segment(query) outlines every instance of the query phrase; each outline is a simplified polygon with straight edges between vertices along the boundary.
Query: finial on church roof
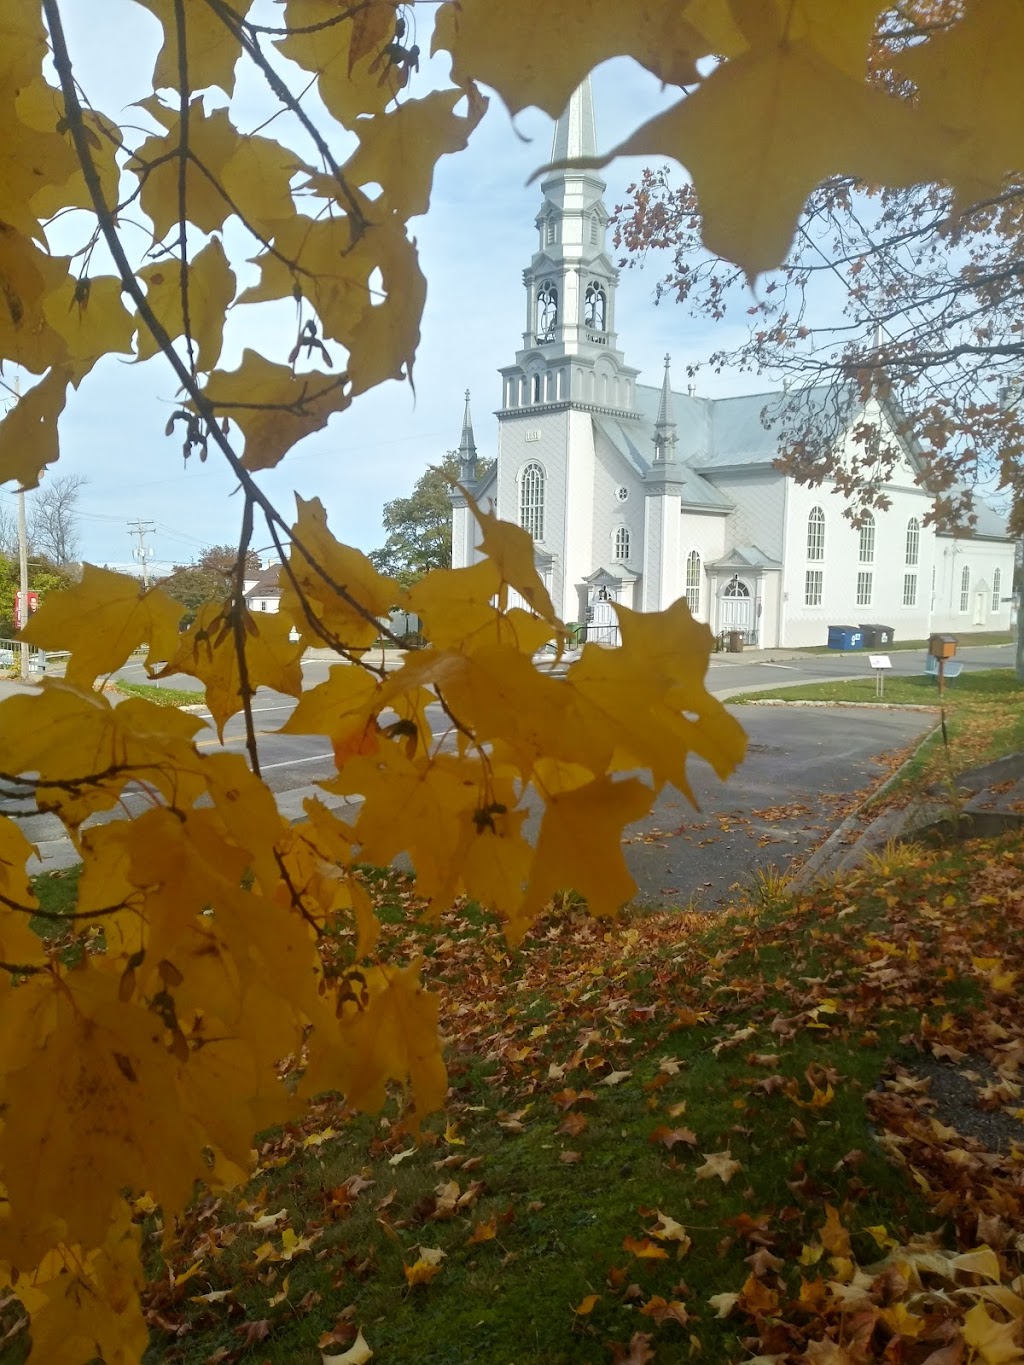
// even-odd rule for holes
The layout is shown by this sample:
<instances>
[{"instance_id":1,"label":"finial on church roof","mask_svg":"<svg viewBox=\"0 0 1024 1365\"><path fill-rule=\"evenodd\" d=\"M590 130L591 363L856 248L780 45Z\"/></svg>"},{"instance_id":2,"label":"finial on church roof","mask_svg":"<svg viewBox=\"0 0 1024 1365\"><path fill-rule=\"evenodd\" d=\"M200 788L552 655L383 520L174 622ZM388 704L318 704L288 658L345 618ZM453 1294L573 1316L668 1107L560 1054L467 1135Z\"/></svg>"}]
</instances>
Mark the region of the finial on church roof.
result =
<instances>
[{"instance_id":1,"label":"finial on church roof","mask_svg":"<svg viewBox=\"0 0 1024 1365\"><path fill-rule=\"evenodd\" d=\"M458 451L461 469L461 477L466 478L475 477L477 454L470 410L470 391L467 387L465 394L465 405L460 445Z\"/></svg>"},{"instance_id":2,"label":"finial on church roof","mask_svg":"<svg viewBox=\"0 0 1024 1365\"><path fill-rule=\"evenodd\" d=\"M670 376L670 356L666 353L664 375L654 435L655 451L655 459L661 461L672 459L672 449L677 442L677 436Z\"/></svg>"},{"instance_id":3,"label":"finial on church roof","mask_svg":"<svg viewBox=\"0 0 1024 1365\"><path fill-rule=\"evenodd\" d=\"M554 133L551 162L560 162L568 159L597 157L596 127L591 79L588 74L571 96L568 105L557 121Z\"/></svg>"}]
</instances>

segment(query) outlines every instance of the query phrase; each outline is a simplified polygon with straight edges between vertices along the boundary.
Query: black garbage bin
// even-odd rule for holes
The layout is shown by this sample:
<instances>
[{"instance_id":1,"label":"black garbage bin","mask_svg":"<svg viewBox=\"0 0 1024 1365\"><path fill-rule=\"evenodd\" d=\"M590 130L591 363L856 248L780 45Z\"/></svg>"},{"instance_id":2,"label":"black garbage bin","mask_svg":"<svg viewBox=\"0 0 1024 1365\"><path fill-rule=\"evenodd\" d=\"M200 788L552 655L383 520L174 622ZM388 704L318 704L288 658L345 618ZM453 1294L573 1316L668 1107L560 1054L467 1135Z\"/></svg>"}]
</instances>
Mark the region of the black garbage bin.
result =
<instances>
[{"instance_id":1,"label":"black garbage bin","mask_svg":"<svg viewBox=\"0 0 1024 1365\"><path fill-rule=\"evenodd\" d=\"M864 635L864 644L866 648L875 649L888 647L894 639L894 628L890 626L875 624L861 624L860 628Z\"/></svg>"}]
</instances>

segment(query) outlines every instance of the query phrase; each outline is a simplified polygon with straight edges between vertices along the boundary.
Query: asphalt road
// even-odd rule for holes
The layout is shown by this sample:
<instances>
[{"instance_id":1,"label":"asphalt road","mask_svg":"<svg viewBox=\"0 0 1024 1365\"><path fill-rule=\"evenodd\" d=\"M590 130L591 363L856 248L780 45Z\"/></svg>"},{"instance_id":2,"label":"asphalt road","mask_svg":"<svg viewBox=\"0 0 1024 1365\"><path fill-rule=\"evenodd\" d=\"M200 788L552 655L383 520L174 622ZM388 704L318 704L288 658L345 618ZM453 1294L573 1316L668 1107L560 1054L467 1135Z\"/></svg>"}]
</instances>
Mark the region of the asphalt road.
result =
<instances>
[{"instance_id":1,"label":"asphalt road","mask_svg":"<svg viewBox=\"0 0 1024 1365\"><path fill-rule=\"evenodd\" d=\"M625 856L644 900L709 906L727 897L734 886L748 883L760 867L784 868L819 844L866 788L875 784L934 723L928 713L901 710L744 708L739 713L750 738L747 759L726 785L698 760L692 761L691 780L701 809L695 812L679 793L664 792L650 817L627 833ZM295 704L290 698L261 690L253 704L263 774L287 816L299 816L303 799L316 791L315 783L333 772L333 756L326 738L277 734ZM863 675L870 671L866 655L713 656L709 669L708 690L721 697L775 686ZM60 866L74 856L54 816L32 815L20 821L28 837L39 846L45 866ZM968 648L959 655L967 669L1007 665L1013 660L1011 646ZM921 652L891 654L894 673L920 673L923 661ZM314 658L303 664L307 688L326 678L330 661ZM225 728L225 747L238 751L244 747L244 726L237 716ZM448 725L439 708L430 713L436 738L443 742ZM212 726L199 745L215 749L220 743ZM122 670L127 678L145 677L140 664ZM168 685L195 686L191 679L166 679Z\"/></svg>"}]
</instances>

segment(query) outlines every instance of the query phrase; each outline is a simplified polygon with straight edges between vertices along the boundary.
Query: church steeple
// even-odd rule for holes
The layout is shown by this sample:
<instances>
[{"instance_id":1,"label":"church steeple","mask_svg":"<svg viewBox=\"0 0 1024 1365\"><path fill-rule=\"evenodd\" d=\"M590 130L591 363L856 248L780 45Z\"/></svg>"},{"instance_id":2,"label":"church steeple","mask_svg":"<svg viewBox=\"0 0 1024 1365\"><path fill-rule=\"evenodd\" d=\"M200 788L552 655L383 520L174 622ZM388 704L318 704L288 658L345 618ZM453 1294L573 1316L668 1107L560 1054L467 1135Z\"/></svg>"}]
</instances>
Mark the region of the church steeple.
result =
<instances>
[{"instance_id":1,"label":"church steeple","mask_svg":"<svg viewBox=\"0 0 1024 1365\"><path fill-rule=\"evenodd\" d=\"M470 409L470 392L468 388L465 392L465 405L460 445L458 451L460 466L460 478L463 483L472 483L476 481L477 473L477 456Z\"/></svg>"},{"instance_id":2,"label":"church steeple","mask_svg":"<svg viewBox=\"0 0 1024 1365\"><path fill-rule=\"evenodd\" d=\"M537 250L523 277L527 298L527 323L516 365L501 371L506 378L503 408L517 408L538 403L578 402L622 412L635 411L635 372L626 368L614 331L615 293L619 275L606 249L608 214L602 198L607 185L595 171L563 163L595 156L598 148L591 81L588 75L574 92L555 126L552 144L552 168L541 182L543 200L536 222L538 233Z\"/></svg>"},{"instance_id":3,"label":"church steeple","mask_svg":"<svg viewBox=\"0 0 1024 1365\"><path fill-rule=\"evenodd\" d=\"M670 357L667 353L664 360L664 375L654 435L655 455L655 462L669 462L674 460L674 448L678 440L675 418L670 376Z\"/></svg>"}]
</instances>

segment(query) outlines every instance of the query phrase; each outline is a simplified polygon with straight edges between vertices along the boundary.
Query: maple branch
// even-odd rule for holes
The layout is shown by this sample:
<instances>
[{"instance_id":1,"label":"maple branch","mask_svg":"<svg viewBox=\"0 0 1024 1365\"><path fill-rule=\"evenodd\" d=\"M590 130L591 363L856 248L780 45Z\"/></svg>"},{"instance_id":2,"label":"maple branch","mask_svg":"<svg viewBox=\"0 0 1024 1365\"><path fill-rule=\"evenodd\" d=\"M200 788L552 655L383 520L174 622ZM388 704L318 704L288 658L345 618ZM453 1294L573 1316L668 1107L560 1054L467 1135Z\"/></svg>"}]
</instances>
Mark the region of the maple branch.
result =
<instances>
[{"instance_id":1,"label":"maple branch","mask_svg":"<svg viewBox=\"0 0 1024 1365\"><path fill-rule=\"evenodd\" d=\"M183 0L174 0L175 23L178 52L179 108L178 203L179 239L179 286L182 308L182 321L190 369L195 374L196 360L191 327L189 276L187 241L187 174L190 116L186 20Z\"/></svg>"},{"instance_id":2,"label":"maple branch","mask_svg":"<svg viewBox=\"0 0 1024 1365\"><path fill-rule=\"evenodd\" d=\"M246 649L246 607L244 597L244 582L246 558L251 541L253 525L253 501L247 494L245 499L233 585L232 620L236 659L239 671L239 686L246 733L246 746L254 774L260 776L260 763L252 707L252 690L249 677Z\"/></svg>"},{"instance_id":3,"label":"maple branch","mask_svg":"<svg viewBox=\"0 0 1024 1365\"><path fill-rule=\"evenodd\" d=\"M360 206L324 138L290 90L264 56L255 36L223 0L204 0L207 5L238 38L244 50L261 71L271 90L280 102L294 114L320 154L337 184L352 216L357 234L365 230L367 223Z\"/></svg>"},{"instance_id":4,"label":"maple branch","mask_svg":"<svg viewBox=\"0 0 1024 1365\"><path fill-rule=\"evenodd\" d=\"M135 303L139 316L145 323L207 426L211 438L224 456L246 493L261 510L291 536L291 540L326 584L369 623L373 623L397 647L399 639L387 628L382 628L374 615L341 585L335 583L289 529L284 519L247 470L218 423L215 408L205 396L194 375L177 354L169 334L155 314L128 260L93 160L63 27L59 0L43 0L43 8L51 38L53 60L65 99L67 122L101 231L125 290ZM366 225L360 213L355 210L360 224ZM220 0L206 0L216 6Z\"/></svg>"}]
</instances>

